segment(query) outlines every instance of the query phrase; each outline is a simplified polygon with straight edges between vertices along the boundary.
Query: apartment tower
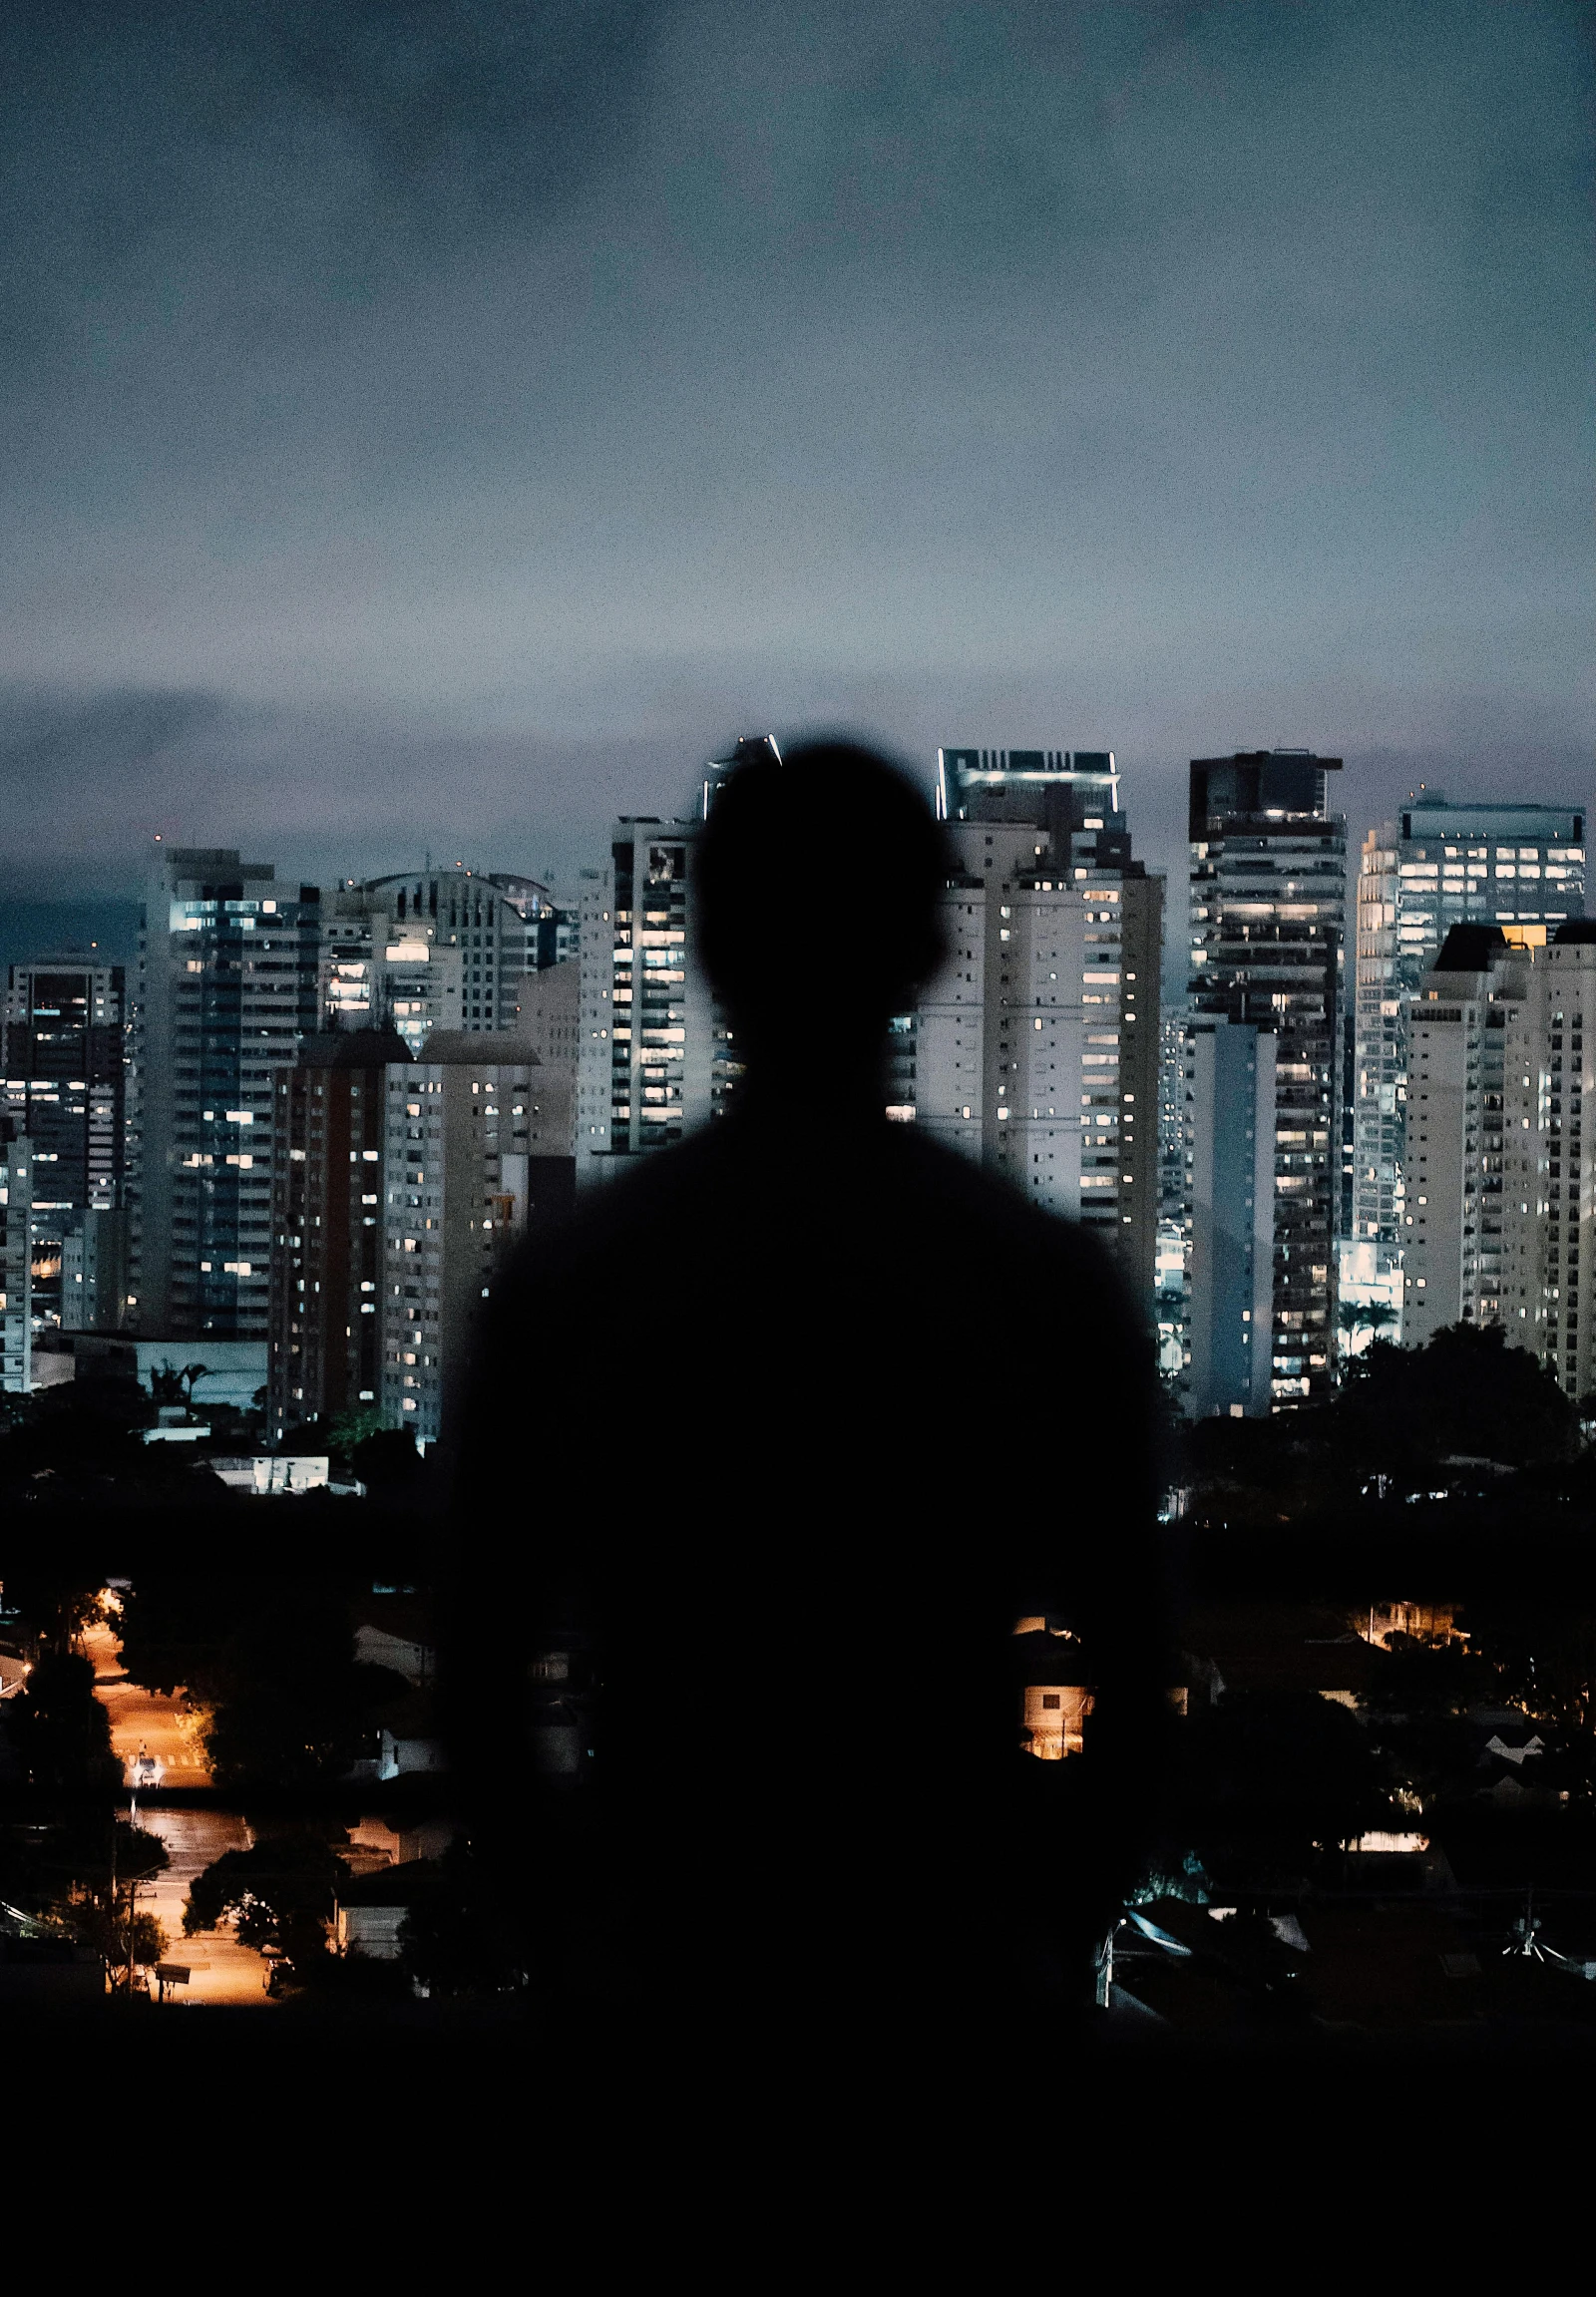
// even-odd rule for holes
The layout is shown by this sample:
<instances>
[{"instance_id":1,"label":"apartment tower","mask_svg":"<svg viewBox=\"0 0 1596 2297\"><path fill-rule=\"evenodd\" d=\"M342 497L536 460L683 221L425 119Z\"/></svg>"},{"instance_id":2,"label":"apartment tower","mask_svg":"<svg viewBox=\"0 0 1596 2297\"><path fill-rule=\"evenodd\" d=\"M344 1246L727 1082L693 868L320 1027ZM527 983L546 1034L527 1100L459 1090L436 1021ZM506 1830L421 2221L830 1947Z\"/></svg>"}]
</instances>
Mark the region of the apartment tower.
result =
<instances>
[{"instance_id":1,"label":"apartment tower","mask_svg":"<svg viewBox=\"0 0 1596 2297\"><path fill-rule=\"evenodd\" d=\"M1408 1196L1403 1218L1404 1336L1419 1344L1451 1323L1501 1326L1510 1342L1533 1351L1573 1397L1596 1387L1596 1144L1583 1120L1596 1077L1596 921L1570 920L1552 928L1506 924L1455 927L1413 996L1409 1034Z\"/></svg>"},{"instance_id":2,"label":"apartment tower","mask_svg":"<svg viewBox=\"0 0 1596 2297\"><path fill-rule=\"evenodd\" d=\"M1239 1062L1214 1050L1214 1089L1205 1096L1197 1074L1187 1074L1189 1192L1204 1169L1229 1193L1212 1218L1268 1261L1269 1281L1248 1313L1248 1355L1268 1345L1268 1378L1256 1367L1243 1407L1281 1409L1327 1400L1333 1377L1335 1315L1334 1243L1341 1175L1340 1127L1345 906L1345 823L1327 813L1327 775L1343 762L1296 749L1193 760L1190 771L1190 1030L1232 1028L1244 1031ZM1255 1082L1264 1076L1257 1044L1260 1036L1272 1037L1272 1107L1246 1094L1228 1097L1217 1085L1252 1059ZM1187 1319L1198 1327L1215 1313L1194 1229ZM1189 1408L1216 1408L1188 1385ZM1236 1290L1238 1321L1246 1288Z\"/></svg>"},{"instance_id":3,"label":"apartment tower","mask_svg":"<svg viewBox=\"0 0 1596 2297\"><path fill-rule=\"evenodd\" d=\"M1358 883L1356 1028L1354 1067L1352 1237L1394 1251L1407 1239L1406 1140L1411 1009L1418 984L1455 926L1544 927L1548 935L1585 912L1584 808L1539 804L1457 804L1438 791L1420 791L1402 812L1365 840Z\"/></svg>"},{"instance_id":4,"label":"apartment tower","mask_svg":"<svg viewBox=\"0 0 1596 2297\"><path fill-rule=\"evenodd\" d=\"M510 1032L436 1031L421 1057L388 1064L384 1085L381 1302L382 1365L380 1408L388 1425L411 1427L422 1442L435 1441L443 1426L446 1403L467 1360L475 1325L503 1254L530 1231L570 1210L575 1182L569 1078L542 1065L532 1044Z\"/></svg>"},{"instance_id":5,"label":"apartment tower","mask_svg":"<svg viewBox=\"0 0 1596 2297\"><path fill-rule=\"evenodd\" d=\"M1012 1181L1038 1208L1078 1219L1113 1245L1141 1302L1151 1305L1158 1212L1158 1080L1162 884L1132 857L1113 753L946 747L939 752L937 806L960 868L944 894L949 958L924 992L900 1061L902 1106L930 1135Z\"/></svg>"},{"instance_id":6,"label":"apartment tower","mask_svg":"<svg viewBox=\"0 0 1596 2297\"><path fill-rule=\"evenodd\" d=\"M266 1428L275 1442L297 1425L379 1406L382 1384L384 1147L388 1138L386 1085L390 1065L408 1058L404 1043L387 1031L342 1030L305 1038L294 1067L278 1073Z\"/></svg>"},{"instance_id":7,"label":"apartment tower","mask_svg":"<svg viewBox=\"0 0 1596 2297\"><path fill-rule=\"evenodd\" d=\"M318 888L280 886L270 865L243 862L236 851L161 849L146 903L134 1018L133 1063L135 1154L129 1319L151 1338L265 1340L268 1326L272 1191L272 1137L277 1069L293 1062L298 1042L316 1028L321 908Z\"/></svg>"},{"instance_id":8,"label":"apartment tower","mask_svg":"<svg viewBox=\"0 0 1596 2297\"><path fill-rule=\"evenodd\" d=\"M12 1131L31 1142L33 1190L32 1314L37 1324L70 1330L115 1330L122 1320L126 1273L125 969L78 951L11 965L0 1027L0 1102Z\"/></svg>"}]
</instances>

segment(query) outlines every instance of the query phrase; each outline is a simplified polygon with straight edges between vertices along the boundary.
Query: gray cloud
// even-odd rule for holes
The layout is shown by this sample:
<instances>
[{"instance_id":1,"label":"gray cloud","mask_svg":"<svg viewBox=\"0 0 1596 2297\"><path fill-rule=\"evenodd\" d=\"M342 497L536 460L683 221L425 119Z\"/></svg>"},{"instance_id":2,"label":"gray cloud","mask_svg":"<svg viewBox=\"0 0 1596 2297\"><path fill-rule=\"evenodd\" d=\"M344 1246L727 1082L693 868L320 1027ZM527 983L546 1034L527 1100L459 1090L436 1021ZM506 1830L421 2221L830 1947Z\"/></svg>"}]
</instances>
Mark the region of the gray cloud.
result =
<instances>
[{"instance_id":1,"label":"gray cloud","mask_svg":"<svg viewBox=\"0 0 1596 2297\"><path fill-rule=\"evenodd\" d=\"M60 6L22 11L0 138L11 157L0 286L10 310L0 602L12 688L0 748L10 878L79 865L131 883L154 829L361 868L404 842L500 844L532 868L599 838L607 810L674 803L698 756L739 726L862 723L923 757L940 734L1115 745L1161 854L1184 756L1235 740L1297 740L1367 760L1371 807L1420 771L1481 789L1517 773L1588 778L1588 55L1575 5L1022 6L880 5L386 4Z\"/></svg>"}]
</instances>

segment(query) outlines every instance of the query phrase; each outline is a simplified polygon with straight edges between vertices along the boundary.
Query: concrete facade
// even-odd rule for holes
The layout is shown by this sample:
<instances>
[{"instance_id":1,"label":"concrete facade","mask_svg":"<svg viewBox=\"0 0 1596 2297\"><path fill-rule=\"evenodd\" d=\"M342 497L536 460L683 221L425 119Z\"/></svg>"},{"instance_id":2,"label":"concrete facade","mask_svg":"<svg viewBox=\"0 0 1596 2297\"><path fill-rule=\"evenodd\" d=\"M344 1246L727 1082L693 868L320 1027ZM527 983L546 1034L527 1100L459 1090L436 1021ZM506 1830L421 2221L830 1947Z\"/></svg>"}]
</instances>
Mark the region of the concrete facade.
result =
<instances>
[{"instance_id":1,"label":"concrete facade","mask_svg":"<svg viewBox=\"0 0 1596 2297\"><path fill-rule=\"evenodd\" d=\"M1268 1413L1272 1402L1271 1324L1274 1254L1275 1178L1276 1034L1256 1025L1219 1018L1191 1021L1184 1032L1183 1070L1189 1153L1186 1182L1189 1231L1186 1276L1184 1378L1191 1417L1235 1412L1249 1417Z\"/></svg>"},{"instance_id":2,"label":"concrete facade","mask_svg":"<svg viewBox=\"0 0 1596 2297\"><path fill-rule=\"evenodd\" d=\"M1396 1249L1406 1238L1406 1141L1410 1020L1415 991L1454 925L1544 926L1550 936L1565 920L1582 918L1585 910L1585 809L1581 806L1449 803L1441 792L1420 793L1404 811L1366 838L1358 881L1353 1215L1351 1235Z\"/></svg>"},{"instance_id":3,"label":"concrete facade","mask_svg":"<svg viewBox=\"0 0 1596 2297\"><path fill-rule=\"evenodd\" d=\"M1596 926L1580 920L1555 929L1515 926L1454 930L1414 998L1410 1029L1408 1118L1409 1208L1403 1215L1403 1339L1420 1344L1445 1326L1460 1322L1504 1327L1510 1341L1533 1351L1573 1397L1596 1387L1596 1152L1584 1120L1596 1082L1596 1048L1587 1051L1587 1024L1596 1028Z\"/></svg>"},{"instance_id":4,"label":"concrete facade","mask_svg":"<svg viewBox=\"0 0 1596 2297\"><path fill-rule=\"evenodd\" d=\"M1245 1024L1275 1035L1273 1272L1270 1317L1270 1408L1328 1401L1334 1377L1337 1215L1340 1201L1346 824L1327 812L1326 778L1342 761L1298 751L1274 751L1192 761L1189 810L1191 970L1188 1001L1193 1023L1207 1017Z\"/></svg>"},{"instance_id":5,"label":"concrete facade","mask_svg":"<svg viewBox=\"0 0 1596 2297\"><path fill-rule=\"evenodd\" d=\"M32 1141L35 1185L32 1317L36 1330L117 1329L122 1319L126 1281L127 1127L124 967L101 963L92 954L70 952L11 965L0 1028L0 1125Z\"/></svg>"},{"instance_id":6,"label":"concrete facade","mask_svg":"<svg viewBox=\"0 0 1596 2297\"><path fill-rule=\"evenodd\" d=\"M568 1081L540 1064L531 1045L508 1033L437 1032L430 1038L422 1059L390 1065L385 1080L380 1294L383 1355L380 1407L388 1425L410 1427L424 1443L436 1440L443 1427L447 1398L467 1359L481 1303L489 1298L497 1261L539 1220L558 1218L569 1204L574 1181Z\"/></svg>"},{"instance_id":7,"label":"concrete facade","mask_svg":"<svg viewBox=\"0 0 1596 2297\"><path fill-rule=\"evenodd\" d=\"M913 1120L947 1145L1010 1179L1039 1208L1071 1217L1100 1232L1122 1260L1139 1301L1152 1301L1157 1223L1159 996L1163 886L1132 860L1111 753L945 750L940 753L940 802L961 871L944 896L949 959L924 991L914 1023Z\"/></svg>"},{"instance_id":8,"label":"concrete facade","mask_svg":"<svg viewBox=\"0 0 1596 2297\"><path fill-rule=\"evenodd\" d=\"M270 865L242 862L234 850L171 850L159 862L147 897L134 1015L132 1128L136 1134L127 1319L144 1331L177 1337L265 1338L268 1319L275 1071L293 1061L299 1038L315 1029L321 911L317 888L279 886Z\"/></svg>"},{"instance_id":9,"label":"concrete facade","mask_svg":"<svg viewBox=\"0 0 1596 2297\"><path fill-rule=\"evenodd\" d=\"M379 1406L382 1391L383 1222L388 1070L405 1052L397 1036L376 1030L343 1030L306 1038L295 1068L278 1074L267 1428L278 1443L295 1425Z\"/></svg>"},{"instance_id":10,"label":"concrete facade","mask_svg":"<svg viewBox=\"0 0 1596 2297\"><path fill-rule=\"evenodd\" d=\"M576 1148L579 1186L609 1177L631 1159L681 1139L720 1109L740 1074L726 1028L693 957L695 931L694 847L700 823L624 817L614 827L607 867L584 876L580 925Z\"/></svg>"},{"instance_id":11,"label":"concrete facade","mask_svg":"<svg viewBox=\"0 0 1596 2297\"><path fill-rule=\"evenodd\" d=\"M0 1391L25 1394L32 1389L32 1298L31 1294L33 1169L31 1144L24 1138L0 1142Z\"/></svg>"}]
</instances>

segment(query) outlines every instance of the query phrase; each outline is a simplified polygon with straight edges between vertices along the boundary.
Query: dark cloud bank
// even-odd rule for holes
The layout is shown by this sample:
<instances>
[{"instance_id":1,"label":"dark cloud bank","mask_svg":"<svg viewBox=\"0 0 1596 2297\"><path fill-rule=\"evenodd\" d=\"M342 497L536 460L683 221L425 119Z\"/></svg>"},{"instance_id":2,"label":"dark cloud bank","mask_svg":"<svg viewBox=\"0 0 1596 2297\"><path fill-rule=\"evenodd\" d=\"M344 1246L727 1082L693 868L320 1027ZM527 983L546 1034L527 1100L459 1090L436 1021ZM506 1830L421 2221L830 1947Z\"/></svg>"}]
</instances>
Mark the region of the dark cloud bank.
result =
<instances>
[{"instance_id":1,"label":"dark cloud bank","mask_svg":"<svg viewBox=\"0 0 1596 2297\"><path fill-rule=\"evenodd\" d=\"M1100 6L781 5L55 5L17 12L2 96L4 367L0 893L130 892L154 836L241 844L308 875L399 866L427 850L567 871L594 849L608 813L679 803L699 757L739 728L860 725L926 762L939 737L1114 745L1154 860L1178 863L1180 765L1195 750L1280 740L1347 754L1346 804L1360 827L1420 777L1467 789L1588 794L1589 58L1574 5Z\"/></svg>"}]
</instances>

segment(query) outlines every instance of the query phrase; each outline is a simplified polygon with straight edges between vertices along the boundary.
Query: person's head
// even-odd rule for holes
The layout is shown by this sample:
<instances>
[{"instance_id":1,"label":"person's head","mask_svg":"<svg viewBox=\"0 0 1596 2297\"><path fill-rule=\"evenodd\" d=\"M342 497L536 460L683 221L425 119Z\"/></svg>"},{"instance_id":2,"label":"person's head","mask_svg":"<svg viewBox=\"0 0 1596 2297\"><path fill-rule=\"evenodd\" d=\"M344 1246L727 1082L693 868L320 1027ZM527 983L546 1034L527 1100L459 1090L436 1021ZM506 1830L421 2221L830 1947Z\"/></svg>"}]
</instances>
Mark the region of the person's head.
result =
<instances>
[{"instance_id":1,"label":"person's head","mask_svg":"<svg viewBox=\"0 0 1596 2297\"><path fill-rule=\"evenodd\" d=\"M796 746L780 763L768 753L734 767L713 797L696 856L698 951L709 979L752 1054L778 1032L823 1033L829 1047L862 1054L878 1045L888 1016L907 1007L945 953L940 898L951 868L946 840L925 796L902 770L876 752L841 741Z\"/></svg>"}]
</instances>

